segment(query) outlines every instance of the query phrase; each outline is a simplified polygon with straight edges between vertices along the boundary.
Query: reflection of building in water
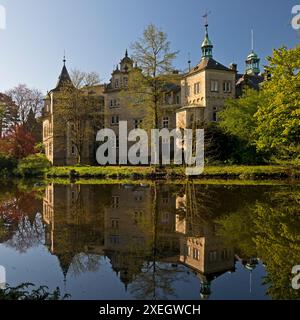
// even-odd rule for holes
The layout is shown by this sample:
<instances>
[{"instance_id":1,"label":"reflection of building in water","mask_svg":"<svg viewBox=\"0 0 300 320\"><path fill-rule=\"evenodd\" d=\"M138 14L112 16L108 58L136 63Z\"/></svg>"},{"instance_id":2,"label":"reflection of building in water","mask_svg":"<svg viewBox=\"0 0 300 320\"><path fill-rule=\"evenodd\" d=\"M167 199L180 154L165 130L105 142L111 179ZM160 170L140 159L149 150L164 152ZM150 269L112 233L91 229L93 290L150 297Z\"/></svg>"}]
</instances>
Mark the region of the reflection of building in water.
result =
<instances>
[{"instance_id":1,"label":"reflection of building in water","mask_svg":"<svg viewBox=\"0 0 300 320\"><path fill-rule=\"evenodd\" d=\"M152 260L155 246L155 252L162 260L166 257L174 255L174 252L178 251L178 237L175 233L175 197L171 195L167 186L161 186L125 185L121 186L112 186L111 193L111 205L105 209L105 252L110 259L114 270L119 274L122 281L126 286L133 280L136 275L140 273L144 262ZM156 206L154 205L155 193L157 196L157 201ZM155 215L155 208L159 208L158 209Z\"/></svg>"},{"instance_id":2,"label":"reflection of building in water","mask_svg":"<svg viewBox=\"0 0 300 320\"><path fill-rule=\"evenodd\" d=\"M216 235L215 225L210 219L201 217L202 212L190 212L189 205L190 197L184 195L175 197L177 189L171 186L158 184L146 185L114 185L110 186L80 185L73 185L49 185L45 192L43 217L48 226L46 233L47 244L53 254L59 258L65 276L71 265L73 270L76 262L74 258L81 254L101 256L107 256L111 262L112 268L126 287L136 279L143 272L143 265L159 263L182 264L192 270L198 275L201 282L201 294L209 297L211 280L227 271L234 270L235 263L233 249L225 246L221 238Z\"/></svg>"},{"instance_id":3,"label":"reflection of building in water","mask_svg":"<svg viewBox=\"0 0 300 320\"><path fill-rule=\"evenodd\" d=\"M216 235L216 224L206 219L202 219L200 212L193 212L189 210L189 205L186 195L177 198L176 202L178 213L176 216L176 231L182 234L180 241L180 262L195 271L201 282L201 296L204 298L208 298L211 293L211 284L212 280L226 272L235 270L235 264L234 249L226 246L222 238Z\"/></svg>"},{"instance_id":4,"label":"reflection of building in water","mask_svg":"<svg viewBox=\"0 0 300 320\"><path fill-rule=\"evenodd\" d=\"M98 186L76 185L54 185L50 184L46 189L43 204L43 216L44 220L48 226L46 230L46 243L50 249L51 253L55 254L59 258L62 269L66 274L75 255L83 252L88 253L101 254L103 251L104 238L103 211L103 205L105 201L99 192Z\"/></svg>"},{"instance_id":5,"label":"reflection of building in water","mask_svg":"<svg viewBox=\"0 0 300 320\"><path fill-rule=\"evenodd\" d=\"M111 262L113 270L119 275L126 287L132 280L135 274L139 273L143 263L152 238L152 231L151 226L152 222L151 209L151 192L149 187L124 185L115 185L111 187L111 203L105 209L105 242L104 240L105 252Z\"/></svg>"}]
</instances>

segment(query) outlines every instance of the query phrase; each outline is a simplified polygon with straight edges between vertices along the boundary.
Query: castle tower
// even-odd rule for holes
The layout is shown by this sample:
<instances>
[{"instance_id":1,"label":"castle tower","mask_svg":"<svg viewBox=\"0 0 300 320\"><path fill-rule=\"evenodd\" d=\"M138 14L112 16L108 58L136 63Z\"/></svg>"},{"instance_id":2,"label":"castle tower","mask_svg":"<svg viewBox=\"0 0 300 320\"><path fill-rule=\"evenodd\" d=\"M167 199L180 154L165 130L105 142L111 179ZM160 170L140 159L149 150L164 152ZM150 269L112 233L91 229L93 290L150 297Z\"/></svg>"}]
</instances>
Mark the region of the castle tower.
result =
<instances>
[{"instance_id":1,"label":"castle tower","mask_svg":"<svg viewBox=\"0 0 300 320\"><path fill-rule=\"evenodd\" d=\"M260 60L258 56L254 51L254 38L253 29L251 33L252 35L252 48L251 52L248 56L246 62L246 74L251 75L259 75L260 71L260 66L259 68Z\"/></svg>"},{"instance_id":2,"label":"castle tower","mask_svg":"<svg viewBox=\"0 0 300 320\"><path fill-rule=\"evenodd\" d=\"M205 37L201 47L202 53L202 59L206 59L213 58L213 45L209 38L208 31L208 24L206 24L205 27L206 31L205 33Z\"/></svg>"},{"instance_id":3,"label":"castle tower","mask_svg":"<svg viewBox=\"0 0 300 320\"><path fill-rule=\"evenodd\" d=\"M53 90L57 90L61 88L66 85L70 85L73 86L73 84L70 76L66 66L66 59L64 55L63 62L63 67L60 75L58 80L56 88Z\"/></svg>"}]
</instances>

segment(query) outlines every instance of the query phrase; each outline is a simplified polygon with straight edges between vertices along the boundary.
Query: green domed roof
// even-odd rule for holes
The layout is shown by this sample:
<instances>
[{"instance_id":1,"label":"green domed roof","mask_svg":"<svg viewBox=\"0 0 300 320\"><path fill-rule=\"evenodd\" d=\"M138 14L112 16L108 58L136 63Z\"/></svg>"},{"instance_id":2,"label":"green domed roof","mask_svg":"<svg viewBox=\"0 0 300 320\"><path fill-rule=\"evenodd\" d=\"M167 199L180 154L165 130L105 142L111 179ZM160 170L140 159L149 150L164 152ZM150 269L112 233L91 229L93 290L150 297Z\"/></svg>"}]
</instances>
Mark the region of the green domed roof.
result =
<instances>
[{"instance_id":1,"label":"green domed roof","mask_svg":"<svg viewBox=\"0 0 300 320\"><path fill-rule=\"evenodd\" d=\"M254 52L253 51L247 56L247 60L256 59L258 59L258 55Z\"/></svg>"},{"instance_id":2,"label":"green domed roof","mask_svg":"<svg viewBox=\"0 0 300 320\"><path fill-rule=\"evenodd\" d=\"M208 31L208 25L205 25L206 30L205 35L205 37L201 47L202 51L202 59L211 58L212 58L213 55L212 54L213 45L209 38Z\"/></svg>"},{"instance_id":3,"label":"green domed roof","mask_svg":"<svg viewBox=\"0 0 300 320\"><path fill-rule=\"evenodd\" d=\"M204 40L202 44L202 47L210 46L214 46L213 45L208 36L209 35L206 35Z\"/></svg>"}]
</instances>

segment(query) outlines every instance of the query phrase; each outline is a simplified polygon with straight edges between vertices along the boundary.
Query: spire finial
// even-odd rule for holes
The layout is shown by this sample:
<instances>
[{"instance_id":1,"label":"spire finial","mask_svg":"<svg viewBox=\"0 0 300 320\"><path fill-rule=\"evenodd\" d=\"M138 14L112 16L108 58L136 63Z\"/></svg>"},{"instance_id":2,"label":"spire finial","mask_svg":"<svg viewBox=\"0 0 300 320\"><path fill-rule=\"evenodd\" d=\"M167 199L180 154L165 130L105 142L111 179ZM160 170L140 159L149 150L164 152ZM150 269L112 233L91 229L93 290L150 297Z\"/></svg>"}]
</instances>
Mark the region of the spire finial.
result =
<instances>
[{"instance_id":1,"label":"spire finial","mask_svg":"<svg viewBox=\"0 0 300 320\"><path fill-rule=\"evenodd\" d=\"M125 56L127 59L128 55L128 50L126 49Z\"/></svg>"},{"instance_id":2,"label":"spire finial","mask_svg":"<svg viewBox=\"0 0 300 320\"><path fill-rule=\"evenodd\" d=\"M205 15L204 13L203 17L205 21L205 25L207 31L208 28L208 17L211 13L211 11L206 10Z\"/></svg>"},{"instance_id":3,"label":"spire finial","mask_svg":"<svg viewBox=\"0 0 300 320\"><path fill-rule=\"evenodd\" d=\"M191 55L189 51L188 55L188 59L189 73L191 70Z\"/></svg>"},{"instance_id":4,"label":"spire finial","mask_svg":"<svg viewBox=\"0 0 300 320\"><path fill-rule=\"evenodd\" d=\"M66 63L66 50L64 50L64 55L63 60L64 66Z\"/></svg>"},{"instance_id":5,"label":"spire finial","mask_svg":"<svg viewBox=\"0 0 300 320\"><path fill-rule=\"evenodd\" d=\"M254 31L255 30L251 29L251 49L253 53L254 51Z\"/></svg>"},{"instance_id":6,"label":"spire finial","mask_svg":"<svg viewBox=\"0 0 300 320\"><path fill-rule=\"evenodd\" d=\"M205 15L203 15L203 17L205 20L205 37L201 47L202 49L202 59L212 58L213 56L212 52L213 46L213 45L209 38L208 31L208 16L210 13L210 11L207 11L207 9Z\"/></svg>"}]
</instances>

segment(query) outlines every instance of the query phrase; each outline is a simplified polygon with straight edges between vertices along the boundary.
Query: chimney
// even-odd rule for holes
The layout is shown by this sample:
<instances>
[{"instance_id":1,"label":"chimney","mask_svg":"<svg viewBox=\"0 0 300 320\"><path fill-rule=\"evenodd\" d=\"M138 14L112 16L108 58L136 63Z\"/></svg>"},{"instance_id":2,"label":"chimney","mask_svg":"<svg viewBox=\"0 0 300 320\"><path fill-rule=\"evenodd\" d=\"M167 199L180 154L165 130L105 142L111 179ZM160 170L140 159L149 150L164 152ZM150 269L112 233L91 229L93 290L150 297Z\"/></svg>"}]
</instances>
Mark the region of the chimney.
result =
<instances>
[{"instance_id":1,"label":"chimney","mask_svg":"<svg viewBox=\"0 0 300 320\"><path fill-rule=\"evenodd\" d=\"M230 69L236 72L237 72L237 64L233 63L231 63L229 67Z\"/></svg>"}]
</instances>

